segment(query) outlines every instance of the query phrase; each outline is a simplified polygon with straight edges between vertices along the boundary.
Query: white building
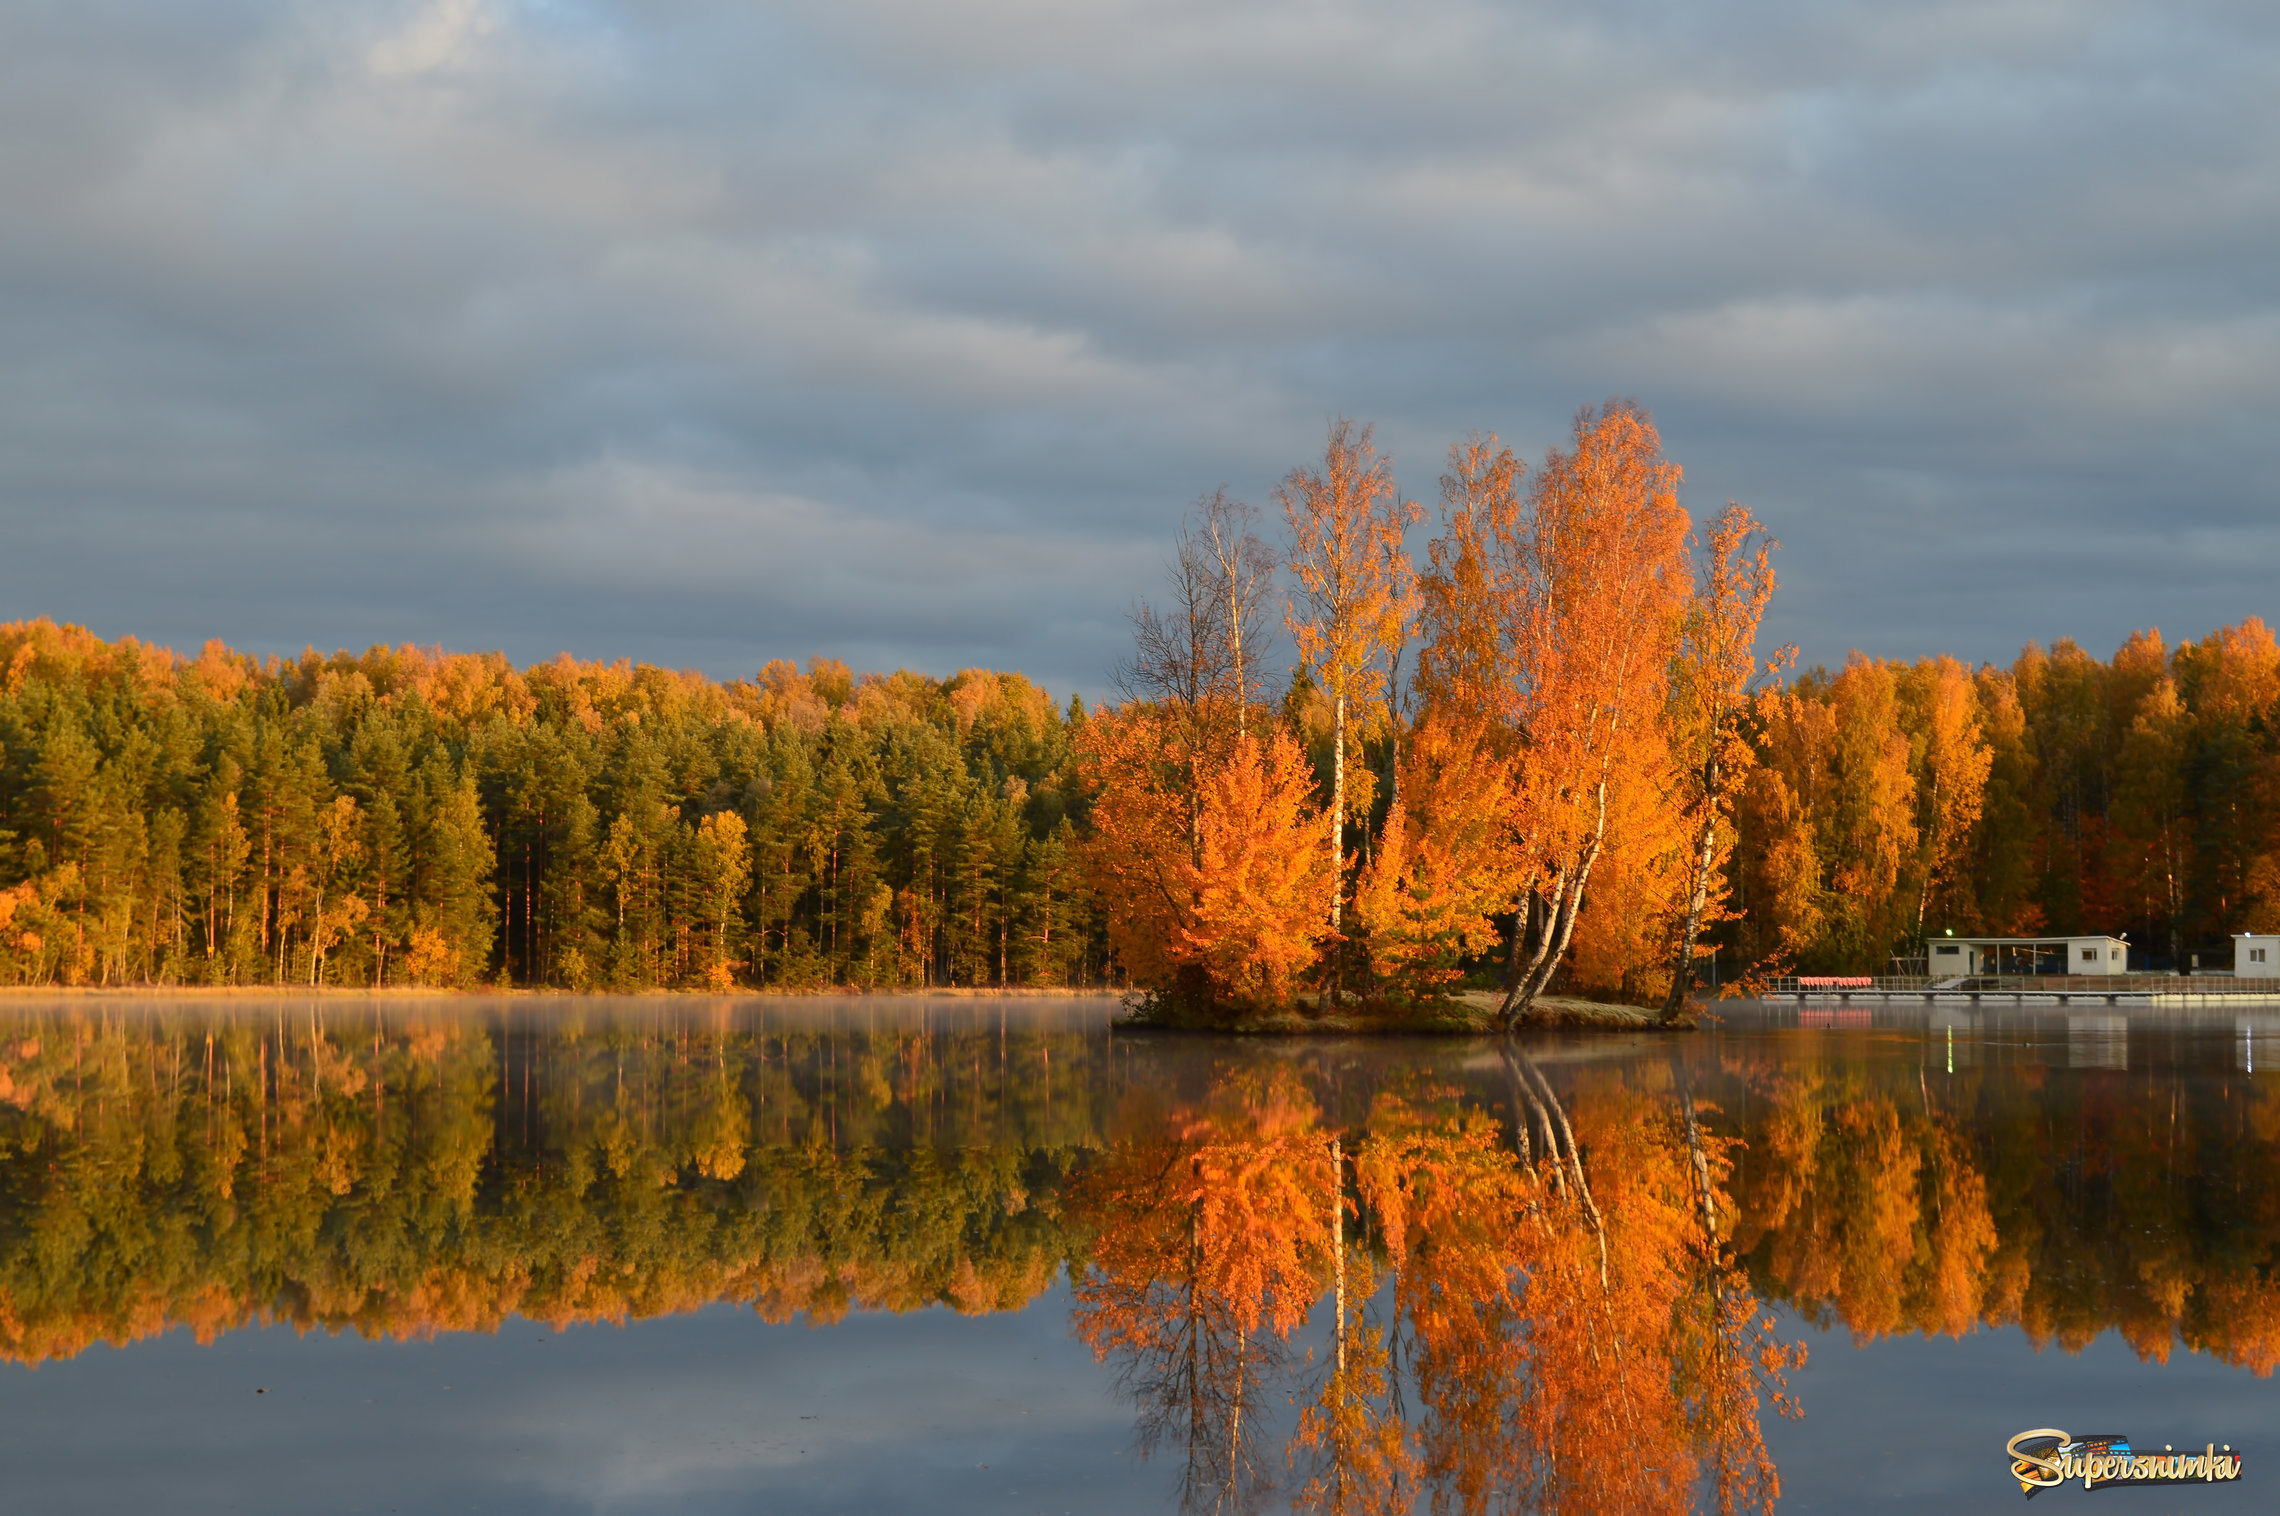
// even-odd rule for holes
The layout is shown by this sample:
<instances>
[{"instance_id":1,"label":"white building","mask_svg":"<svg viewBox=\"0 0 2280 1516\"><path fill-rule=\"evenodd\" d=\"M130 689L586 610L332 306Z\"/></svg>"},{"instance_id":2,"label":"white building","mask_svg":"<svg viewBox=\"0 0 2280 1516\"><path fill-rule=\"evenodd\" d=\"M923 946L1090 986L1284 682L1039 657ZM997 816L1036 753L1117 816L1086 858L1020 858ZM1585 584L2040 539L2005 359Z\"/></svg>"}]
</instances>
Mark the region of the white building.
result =
<instances>
[{"instance_id":1,"label":"white building","mask_svg":"<svg viewBox=\"0 0 2280 1516\"><path fill-rule=\"evenodd\" d=\"M2125 939L2103 936L2036 938L1974 938L1943 935L1926 943L1927 970L1934 980L2009 974L2036 975L2114 975L2128 972L2128 945ZM2276 972L2280 970L2280 951L2272 952ZM2270 940L2280 948L2280 937Z\"/></svg>"},{"instance_id":2,"label":"white building","mask_svg":"<svg viewBox=\"0 0 2280 1516\"><path fill-rule=\"evenodd\" d=\"M2245 933L2234 936L2234 976L2240 978L2280 978L2280 934L2259 934Z\"/></svg>"}]
</instances>

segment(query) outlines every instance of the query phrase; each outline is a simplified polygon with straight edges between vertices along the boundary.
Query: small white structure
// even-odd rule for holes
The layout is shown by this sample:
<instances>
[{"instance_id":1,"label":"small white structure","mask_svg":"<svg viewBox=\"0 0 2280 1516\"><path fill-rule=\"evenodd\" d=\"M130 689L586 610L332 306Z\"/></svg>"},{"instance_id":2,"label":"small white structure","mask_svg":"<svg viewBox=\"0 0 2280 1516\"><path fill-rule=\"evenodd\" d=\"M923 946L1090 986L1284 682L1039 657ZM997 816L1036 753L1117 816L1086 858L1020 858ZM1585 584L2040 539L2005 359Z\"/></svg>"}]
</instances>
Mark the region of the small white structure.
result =
<instances>
[{"instance_id":1,"label":"small white structure","mask_svg":"<svg viewBox=\"0 0 2280 1516\"><path fill-rule=\"evenodd\" d=\"M2234 974L2236 978L2280 978L2280 934L2262 934L2245 933L2234 936Z\"/></svg>"},{"instance_id":2,"label":"small white structure","mask_svg":"<svg viewBox=\"0 0 2280 1516\"><path fill-rule=\"evenodd\" d=\"M1969 939L1941 939L1930 940L1927 945L1927 970L1935 980L1959 976L1976 976L1980 971L1980 949Z\"/></svg>"},{"instance_id":3,"label":"small white structure","mask_svg":"<svg viewBox=\"0 0 2280 1516\"><path fill-rule=\"evenodd\" d=\"M2128 945L2125 939L2106 936L2035 938L1974 938L1943 936L1926 941L1927 970L1935 981L1958 977L2012 974L2051 975L2116 975L2128 972ZM2280 950L2272 953L2275 975L2280 977ZM2280 948L2280 937L2270 940Z\"/></svg>"},{"instance_id":4,"label":"small white structure","mask_svg":"<svg viewBox=\"0 0 2280 1516\"><path fill-rule=\"evenodd\" d=\"M2128 945L2125 939L2099 936L2064 939L2067 945L2069 973L2079 975L2105 975L2128 973Z\"/></svg>"}]
</instances>

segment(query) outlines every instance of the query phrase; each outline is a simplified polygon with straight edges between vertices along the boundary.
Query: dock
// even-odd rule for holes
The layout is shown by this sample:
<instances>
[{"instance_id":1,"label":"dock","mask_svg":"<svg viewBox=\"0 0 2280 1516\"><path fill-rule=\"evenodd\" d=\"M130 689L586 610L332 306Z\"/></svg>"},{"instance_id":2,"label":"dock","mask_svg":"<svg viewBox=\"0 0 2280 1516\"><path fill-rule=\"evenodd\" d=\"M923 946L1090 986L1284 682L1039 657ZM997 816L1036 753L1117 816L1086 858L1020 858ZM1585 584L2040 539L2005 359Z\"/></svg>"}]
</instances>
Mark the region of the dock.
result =
<instances>
[{"instance_id":1,"label":"dock","mask_svg":"<svg viewBox=\"0 0 2280 1516\"><path fill-rule=\"evenodd\" d=\"M2094 1005L2156 1009L2225 1011L2280 1005L2280 979L2243 979L2225 975L2116 974L2112 975L1988 975L1935 978L1928 976L1789 976L1772 981L1763 994L1767 1001L1805 1006L2049 1006Z\"/></svg>"}]
</instances>

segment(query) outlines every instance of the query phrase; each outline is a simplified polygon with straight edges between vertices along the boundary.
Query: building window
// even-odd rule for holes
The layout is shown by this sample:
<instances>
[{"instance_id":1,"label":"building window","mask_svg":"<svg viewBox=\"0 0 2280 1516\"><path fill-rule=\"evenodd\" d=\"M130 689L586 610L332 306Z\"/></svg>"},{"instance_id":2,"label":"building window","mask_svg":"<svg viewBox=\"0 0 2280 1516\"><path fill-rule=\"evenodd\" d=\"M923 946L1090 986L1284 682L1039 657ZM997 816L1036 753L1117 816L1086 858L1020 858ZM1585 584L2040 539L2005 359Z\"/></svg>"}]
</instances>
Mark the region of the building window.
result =
<instances>
[{"instance_id":1,"label":"building window","mask_svg":"<svg viewBox=\"0 0 2280 1516\"><path fill-rule=\"evenodd\" d=\"M2266 961L2266 950L2262 948L2251 948L2249 956L2251 962L2261 963Z\"/></svg>"},{"instance_id":2,"label":"building window","mask_svg":"<svg viewBox=\"0 0 2280 1516\"><path fill-rule=\"evenodd\" d=\"M2093 947L2083 949L2083 961L2090 962L2099 961L2099 950Z\"/></svg>"},{"instance_id":3,"label":"building window","mask_svg":"<svg viewBox=\"0 0 2280 1516\"><path fill-rule=\"evenodd\" d=\"M1938 955L1951 956L1960 953L1960 947L1955 945L1938 945L1935 950Z\"/></svg>"}]
</instances>

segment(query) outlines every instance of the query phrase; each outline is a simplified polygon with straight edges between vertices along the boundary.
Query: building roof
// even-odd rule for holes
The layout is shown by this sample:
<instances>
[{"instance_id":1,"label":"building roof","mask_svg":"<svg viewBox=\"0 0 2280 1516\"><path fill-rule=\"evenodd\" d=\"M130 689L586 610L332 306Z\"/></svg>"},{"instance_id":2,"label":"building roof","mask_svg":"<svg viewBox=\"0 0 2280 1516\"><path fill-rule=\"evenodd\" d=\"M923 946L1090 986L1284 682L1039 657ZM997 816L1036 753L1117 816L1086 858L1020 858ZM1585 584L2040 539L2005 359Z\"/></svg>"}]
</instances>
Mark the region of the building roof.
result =
<instances>
[{"instance_id":1,"label":"building roof","mask_svg":"<svg viewBox=\"0 0 2280 1516\"><path fill-rule=\"evenodd\" d=\"M2112 934L2080 934L2067 936L2021 937L1937 936L1926 939L1933 944L1950 942L1978 946L2002 946L2006 945L2041 946L2081 942L2100 942L2127 941L2126 937Z\"/></svg>"}]
</instances>

